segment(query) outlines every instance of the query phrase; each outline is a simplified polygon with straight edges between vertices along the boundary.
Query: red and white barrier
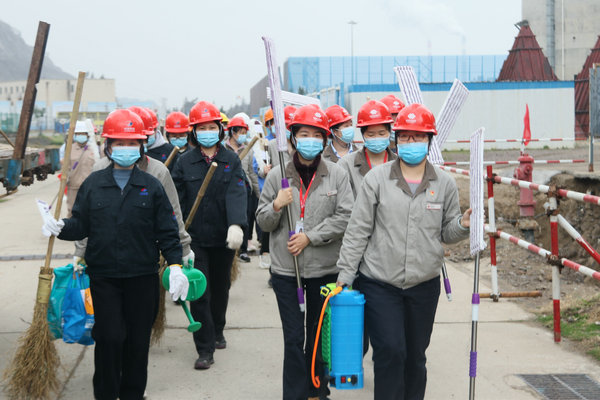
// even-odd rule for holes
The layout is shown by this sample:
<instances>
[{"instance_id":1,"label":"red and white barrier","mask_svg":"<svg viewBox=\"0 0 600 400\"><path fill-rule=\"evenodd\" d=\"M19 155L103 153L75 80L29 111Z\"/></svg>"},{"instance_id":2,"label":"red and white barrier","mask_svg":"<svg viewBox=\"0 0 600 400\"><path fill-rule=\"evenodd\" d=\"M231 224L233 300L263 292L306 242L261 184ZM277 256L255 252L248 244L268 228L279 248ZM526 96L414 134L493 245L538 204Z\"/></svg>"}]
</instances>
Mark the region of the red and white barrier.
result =
<instances>
[{"instance_id":1,"label":"red and white barrier","mask_svg":"<svg viewBox=\"0 0 600 400\"><path fill-rule=\"evenodd\" d=\"M587 138L538 138L536 139L529 139L529 142L550 142L571 141L587 141ZM520 143L524 140L520 139L486 139L483 143ZM470 139L449 139L444 142L447 143L470 143Z\"/></svg>"},{"instance_id":2,"label":"red and white barrier","mask_svg":"<svg viewBox=\"0 0 600 400\"><path fill-rule=\"evenodd\" d=\"M583 159L565 159L561 160L534 160L533 163L536 164L565 164L584 163L587 161ZM484 165L518 165L521 163L516 160L512 160L508 161L484 161ZM444 162L444 165L448 166L453 165L469 165L469 161L458 161L456 162Z\"/></svg>"},{"instance_id":3,"label":"red and white barrier","mask_svg":"<svg viewBox=\"0 0 600 400\"><path fill-rule=\"evenodd\" d=\"M546 258L551 255L551 252L505 232L497 229L496 234L501 238L507 240L531 252ZM586 266L574 262L565 258L560 258L559 261L562 265L575 271L581 273L594 279L600 281L600 272L594 270ZM486 231L489 233L493 233L489 228L489 224L486 224Z\"/></svg>"}]
</instances>

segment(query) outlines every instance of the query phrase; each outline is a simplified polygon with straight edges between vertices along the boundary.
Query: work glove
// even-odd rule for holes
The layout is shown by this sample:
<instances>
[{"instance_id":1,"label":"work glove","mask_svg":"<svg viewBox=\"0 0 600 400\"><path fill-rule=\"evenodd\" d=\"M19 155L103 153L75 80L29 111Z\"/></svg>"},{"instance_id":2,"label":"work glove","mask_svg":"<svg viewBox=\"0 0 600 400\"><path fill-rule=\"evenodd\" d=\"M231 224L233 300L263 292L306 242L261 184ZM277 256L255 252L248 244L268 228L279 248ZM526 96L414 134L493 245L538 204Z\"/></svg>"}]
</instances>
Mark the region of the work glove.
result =
<instances>
[{"instance_id":1,"label":"work glove","mask_svg":"<svg viewBox=\"0 0 600 400\"><path fill-rule=\"evenodd\" d=\"M65 224L64 221L60 220L57 221L54 217L45 218L45 221L42 227L42 234L47 237L54 236L58 236Z\"/></svg>"},{"instance_id":2,"label":"work glove","mask_svg":"<svg viewBox=\"0 0 600 400\"><path fill-rule=\"evenodd\" d=\"M228 249L237 250L240 248L243 241L244 233L239 225L230 225L228 229L227 236L226 240Z\"/></svg>"},{"instance_id":3,"label":"work glove","mask_svg":"<svg viewBox=\"0 0 600 400\"><path fill-rule=\"evenodd\" d=\"M194 252L190 249L189 253L187 255L183 256L183 267L188 268L193 268L194 266L194 262L195 256Z\"/></svg>"},{"instance_id":4,"label":"work glove","mask_svg":"<svg viewBox=\"0 0 600 400\"><path fill-rule=\"evenodd\" d=\"M169 292L172 296L172 300L175 301L180 300L185 301L188 293L189 286L189 282L187 278L182 271L181 266L174 264L169 266L170 270L169 279Z\"/></svg>"}]
</instances>

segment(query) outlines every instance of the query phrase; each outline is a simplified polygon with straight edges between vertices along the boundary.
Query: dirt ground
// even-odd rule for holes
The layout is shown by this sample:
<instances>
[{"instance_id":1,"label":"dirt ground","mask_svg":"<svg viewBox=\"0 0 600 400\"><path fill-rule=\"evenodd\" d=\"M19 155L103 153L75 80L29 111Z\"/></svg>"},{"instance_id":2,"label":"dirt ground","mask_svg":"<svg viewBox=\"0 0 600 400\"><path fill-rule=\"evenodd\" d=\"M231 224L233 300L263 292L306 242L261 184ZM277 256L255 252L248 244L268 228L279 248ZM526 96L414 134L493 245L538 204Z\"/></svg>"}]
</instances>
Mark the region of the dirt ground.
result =
<instances>
[{"instance_id":1,"label":"dirt ground","mask_svg":"<svg viewBox=\"0 0 600 400\"><path fill-rule=\"evenodd\" d=\"M552 314L552 297L551 266L541 257L502 239L497 239L497 255L499 292L540 290L543 297L515 299L528 310L540 314ZM568 199L561 199L559 203L560 214L596 249L600 249L600 206L580 202ZM556 170L557 174L553 176L549 182L535 182L546 184L555 184L560 188L596 195L600 194L600 173L594 174L587 173L587 164L534 165L534 170ZM497 228L519 237L525 238L517 225L519 218L519 189L510 185L494 184L494 193ZM584 300L600 295L600 282L564 267L561 274L561 303L563 309ZM559 226L559 249L560 255L593 269L600 270L600 265ZM534 233L534 244L549 250L551 249L549 219L544 210L543 205L547 200L546 194L535 192L534 197L536 201L535 217L538 227ZM547 150L535 150L530 152L535 159L587 159L588 146L580 145L573 149ZM450 260L457 261L472 260L469 251L469 242L448 246ZM469 202L469 178L459 175L453 174L459 188L461 209L466 210ZM485 150L484 160L517 160L519 150ZM481 279L490 282L490 255L488 247L481 256ZM446 161L467 161L469 156L468 152L451 152L443 155ZM511 176L516 166L505 166L493 169L502 176ZM588 352L590 343L582 343L579 349L583 352ZM598 309L590 310L590 315L600 315L600 305ZM484 196L487 204L487 184ZM562 320L567 323L564 313ZM468 166L458 167L468 169Z\"/></svg>"}]
</instances>

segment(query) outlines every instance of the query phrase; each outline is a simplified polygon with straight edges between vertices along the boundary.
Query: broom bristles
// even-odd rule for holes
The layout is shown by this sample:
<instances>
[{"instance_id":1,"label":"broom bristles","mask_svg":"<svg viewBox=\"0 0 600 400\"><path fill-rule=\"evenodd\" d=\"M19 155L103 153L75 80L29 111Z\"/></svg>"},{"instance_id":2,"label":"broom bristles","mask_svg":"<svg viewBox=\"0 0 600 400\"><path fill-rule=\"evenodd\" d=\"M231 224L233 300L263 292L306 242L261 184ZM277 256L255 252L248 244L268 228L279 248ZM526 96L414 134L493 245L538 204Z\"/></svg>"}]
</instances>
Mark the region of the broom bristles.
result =
<instances>
[{"instance_id":1,"label":"broom bristles","mask_svg":"<svg viewBox=\"0 0 600 400\"><path fill-rule=\"evenodd\" d=\"M166 268L166 264L162 264L159 271L159 301L158 312L154 324L153 324L150 342L151 346L159 345L165 330L166 324L166 319L165 294L166 290L162 287L162 280L163 274Z\"/></svg>"},{"instance_id":2,"label":"broom bristles","mask_svg":"<svg viewBox=\"0 0 600 400\"><path fill-rule=\"evenodd\" d=\"M48 327L47 316L48 305L36 302L32 323L24 335L19 340L19 346L13 359L4 373L4 378L8 380L5 390L10 399L48 399L51 393L56 393L59 386L57 371L60 364L60 360L56 348L52 342L53 338Z\"/></svg>"},{"instance_id":3,"label":"broom bristles","mask_svg":"<svg viewBox=\"0 0 600 400\"><path fill-rule=\"evenodd\" d=\"M235 282L238 278L240 276L240 272L238 260L238 255L239 251L237 250L236 250L232 264L231 271L231 283Z\"/></svg>"}]
</instances>

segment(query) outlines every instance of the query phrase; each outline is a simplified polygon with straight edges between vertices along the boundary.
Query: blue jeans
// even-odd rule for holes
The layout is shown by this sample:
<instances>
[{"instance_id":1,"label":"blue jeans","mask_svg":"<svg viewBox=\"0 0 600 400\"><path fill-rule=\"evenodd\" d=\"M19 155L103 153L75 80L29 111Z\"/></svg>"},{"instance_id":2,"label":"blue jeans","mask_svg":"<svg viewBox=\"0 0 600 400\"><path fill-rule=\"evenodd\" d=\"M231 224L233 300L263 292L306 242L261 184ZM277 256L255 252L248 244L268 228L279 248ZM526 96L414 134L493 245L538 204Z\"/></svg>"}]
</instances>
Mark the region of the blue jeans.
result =
<instances>
[{"instance_id":1,"label":"blue jeans","mask_svg":"<svg viewBox=\"0 0 600 400\"><path fill-rule=\"evenodd\" d=\"M319 390L313 386L310 375L310 371L316 328L324 299L320 296L320 287L327 284L336 282L337 274L327 275L323 277L303 279L305 294L306 315L300 313L296 291L296 278L274 274L272 274L272 284L277 300L284 336L283 395L283 400L304 400L308 397L325 396L329 393L326 380L323 376L323 369L317 357L315 365L315 374L319 376L321 384Z\"/></svg>"},{"instance_id":2,"label":"blue jeans","mask_svg":"<svg viewBox=\"0 0 600 400\"><path fill-rule=\"evenodd\" d=\"M430 342L440 291L440 281L439 276L408 289L401 289L383 282L371 279L359 273L359 286L365 297L365 323L368 330L373 351L375 391L374 400L419 400L424 398L427 377L425 352Z\"/></svg>"}]
</instances>

